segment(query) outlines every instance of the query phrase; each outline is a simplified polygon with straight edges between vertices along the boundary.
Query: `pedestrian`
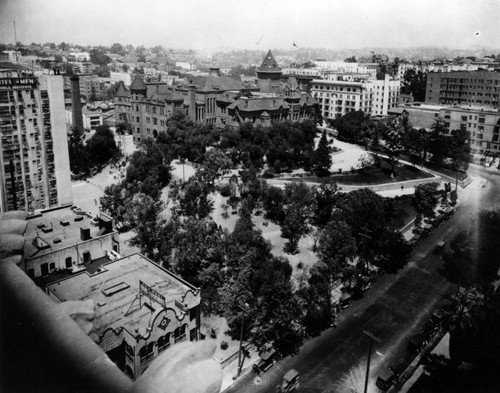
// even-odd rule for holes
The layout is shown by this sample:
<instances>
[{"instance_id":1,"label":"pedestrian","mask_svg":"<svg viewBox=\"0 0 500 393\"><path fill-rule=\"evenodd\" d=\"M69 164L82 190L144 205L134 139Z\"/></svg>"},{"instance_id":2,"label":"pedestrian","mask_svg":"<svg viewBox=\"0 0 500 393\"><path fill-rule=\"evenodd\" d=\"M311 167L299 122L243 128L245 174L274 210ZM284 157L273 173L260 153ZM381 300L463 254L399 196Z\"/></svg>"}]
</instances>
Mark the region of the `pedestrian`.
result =
<instances>
[{"instance_id":1,"label":"pedestrian","mask_svg":"<svg viewBox=\"0 0 500 393\"><path fill-rule=\"evenodd\" d=\"M94 201L95 205L97 205L97 201L94 197Z\"/></svg>"}]
</instances>

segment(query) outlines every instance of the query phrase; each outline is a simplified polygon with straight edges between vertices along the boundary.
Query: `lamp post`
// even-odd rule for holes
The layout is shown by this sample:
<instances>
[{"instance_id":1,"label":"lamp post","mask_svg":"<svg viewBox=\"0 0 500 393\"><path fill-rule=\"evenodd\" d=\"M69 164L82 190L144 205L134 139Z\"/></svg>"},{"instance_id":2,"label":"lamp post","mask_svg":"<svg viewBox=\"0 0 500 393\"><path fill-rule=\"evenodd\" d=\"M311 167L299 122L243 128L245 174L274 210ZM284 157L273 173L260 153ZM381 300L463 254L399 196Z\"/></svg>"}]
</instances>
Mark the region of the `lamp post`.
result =
<instances>
[{"instance_id":1,"label":"lamp post","mask_svg":"<svg viewBox=\"0 0 500 393\"><path fill-rule=\"evenodd\" d=\"M375 336L371 333L369 331L363 330L363 334L364 334L370 338L370 342L369 347L367 362L366 374L365 378L364 393L367 393L368 384L369 376L370 365L372 348L373 346L373 341L382 342L380 341L382 340Z\"/></svg>"},{"instance_id":2,"label":"lamp post","mask_svg":"<svg viewBox=\"0 0 500 393\"><path fill-rule=\"evenodd\" d=\"M242 358L241 360L242 348L243 335L244 321L244 316L243 313L241 318L240 335L240 339L238 357L238 369L237 374L234 379L238 378L240 376L243 363ZM248 307L249 307L248 303L245 302L241 300L238 301L238 306L245 315L248 311Z\"/></svg>"}]
</instances>

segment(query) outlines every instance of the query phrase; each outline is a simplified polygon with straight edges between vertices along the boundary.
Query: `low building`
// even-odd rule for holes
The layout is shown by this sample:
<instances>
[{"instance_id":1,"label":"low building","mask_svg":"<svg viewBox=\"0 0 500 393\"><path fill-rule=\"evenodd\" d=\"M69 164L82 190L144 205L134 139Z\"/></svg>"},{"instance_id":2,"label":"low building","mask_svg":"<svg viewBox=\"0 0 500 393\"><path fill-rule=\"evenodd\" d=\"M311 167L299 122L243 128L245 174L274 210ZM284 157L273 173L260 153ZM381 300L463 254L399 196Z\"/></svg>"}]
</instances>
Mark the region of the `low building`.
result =
<instances>
[{"instance_id":1,"label":"low building","mask_svg":"<svg viewBox=\"0 0 500 393\"><path fill-rule=\"evenodd\" d=\"M437 120L442 120L449 132L460 129L466 131L470 142L471 152L475 154L490 154L497 155L500 151L500 111L495 109L470 105L456 105L450 106L417 103L407 104L394 109L388 113L399 116L405 113L413 127L430 130Z\"/></svg>"},{"instance_id":2,"label":"low building","mask_svg":"<svg viewBox=\"0 0 500 393\"><path fill-rule=\"evenodd\" d=\"M172 345L185 340L196 341L200 339L200 290L140 254L135 254L102 264L96 272L85 271L49 284L46 290L50 297L58 302L75 301L92 301L95 306L95 315L89 335L125 373L132 378L136 378L143 374L153 359Z\"/></svg>"},{"instance_id":3,"label":"low building","mask_svg":"<svg viewBox=\"0 0 500 393\"><path fill-rule=\"evenodd\" d=\"M77 208L66 207L61 209L46 211L29 219L25 235L26 241L24 248L24 269L27 274L43 287L44 277L54 274L63 274L85 269L87 265L103 258L108 258L110 254L119 253L119 246L118 235L113 226L113 220L108 216L102 213L95 217Z\"/></svg>"}]
</instances>

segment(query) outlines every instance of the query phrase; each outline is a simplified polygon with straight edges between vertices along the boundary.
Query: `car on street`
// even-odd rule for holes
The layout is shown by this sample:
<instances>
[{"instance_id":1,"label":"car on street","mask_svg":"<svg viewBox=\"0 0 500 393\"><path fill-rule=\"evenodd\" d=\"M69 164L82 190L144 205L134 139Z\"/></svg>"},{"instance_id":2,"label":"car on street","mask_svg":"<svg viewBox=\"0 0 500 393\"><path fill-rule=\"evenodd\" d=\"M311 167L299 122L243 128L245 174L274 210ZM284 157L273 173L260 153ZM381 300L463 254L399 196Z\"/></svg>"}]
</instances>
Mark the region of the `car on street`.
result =
<instances>
[{"instance_id":1,"label":"car on street","mask_svg":"<svg viewBox=\"0 0 500 393\"><path fill-rule=\"evenodd\" d=\"M259 374L265 372L275 364L279 358L279 354L275 349L271 349L271 350L263 352L260 357L260 359L257 363L253 365L252 369L255 373Z\"/></svg>"}]
</instances>

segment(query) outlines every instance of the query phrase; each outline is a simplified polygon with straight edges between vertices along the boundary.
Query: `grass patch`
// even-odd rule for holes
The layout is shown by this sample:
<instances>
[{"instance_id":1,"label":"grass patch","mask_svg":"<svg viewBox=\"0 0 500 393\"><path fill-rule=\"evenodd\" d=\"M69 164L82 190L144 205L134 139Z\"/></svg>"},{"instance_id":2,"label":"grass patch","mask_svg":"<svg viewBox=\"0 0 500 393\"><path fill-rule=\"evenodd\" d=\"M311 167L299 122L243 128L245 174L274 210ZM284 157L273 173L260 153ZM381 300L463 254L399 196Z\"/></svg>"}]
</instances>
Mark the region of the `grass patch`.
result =
<instances>
[{"instance_id":1,"label":"grass patch","mask_svg":"<svg viewBox=\"0 0 500 393\"><path fill-rule=\"evenodd\" d=\"M323 178L312 176L299 178L302 181L317 183L334 183L346 185L370 185L392 183L417 179L427 178L431 177L431 175L415 167L406 165L401 163L398 163L395 169L395 176L391 178L391 166L385 158L380 158L380 167L374 166L353 173L342 175L333 175ZM288 180L295 181L299 179L295 178L283 178L283 180Z\"/></svg>"}]
</instances>

